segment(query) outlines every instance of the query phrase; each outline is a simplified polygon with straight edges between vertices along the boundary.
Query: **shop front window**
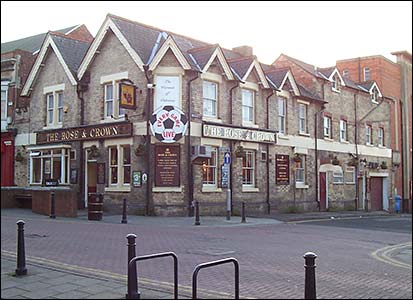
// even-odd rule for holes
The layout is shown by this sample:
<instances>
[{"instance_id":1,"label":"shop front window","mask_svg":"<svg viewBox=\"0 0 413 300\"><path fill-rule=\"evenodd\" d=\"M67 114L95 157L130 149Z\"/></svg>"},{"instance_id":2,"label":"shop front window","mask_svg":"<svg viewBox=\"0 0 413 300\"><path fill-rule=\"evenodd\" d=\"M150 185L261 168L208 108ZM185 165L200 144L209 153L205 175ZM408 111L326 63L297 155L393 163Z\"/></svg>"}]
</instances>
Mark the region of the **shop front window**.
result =
<instances>
[{"instance_id":1,"label":"shop front window","mask_svg":"<svg viewBox=\"0 0 413 300\"><path fill-rule=\"evenodd\" d=\"M69 184L70 160L70 149L62 148L64 149L47 149L31 150L30 157L30 184L43 184L46 179L51 179L58 180L59 184Z\"/></svg>"}]
</instances>

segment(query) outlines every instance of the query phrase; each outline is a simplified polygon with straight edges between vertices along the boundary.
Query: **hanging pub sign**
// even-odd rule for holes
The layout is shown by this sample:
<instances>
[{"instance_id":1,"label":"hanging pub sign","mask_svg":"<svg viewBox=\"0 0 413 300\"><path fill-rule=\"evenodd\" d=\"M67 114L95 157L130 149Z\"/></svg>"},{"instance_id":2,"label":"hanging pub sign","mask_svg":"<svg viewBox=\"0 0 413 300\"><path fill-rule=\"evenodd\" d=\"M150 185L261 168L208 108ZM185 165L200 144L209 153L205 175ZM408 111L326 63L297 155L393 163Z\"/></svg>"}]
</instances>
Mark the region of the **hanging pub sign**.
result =
<instances>
[{"instance_id":1,"label":"hanging pub sign","mask_svg":"<svg viewBox=\"0 0 413 300\"><path fill-rule=\"evenodd\" d=\"M153 135L160 141L164 143L173 143L177 141L183 137L186 131L188 123L188 120L184 113L176 106L164 106L157 109L152 115L150 119L150 127Z\"/></svg>"},{"instance_id":2,"label":"hanging pub sign","mask_svg":"<svg viewBox=\"0 0 413 300\"><path fill-rule=\"evenodd\" d=\"M130 109L136 109L136 87L133 83L133 82L128 80L128 81L123 80L123 81L119 83L119 105L121 108Z\"/></svg>"}]
</instances>

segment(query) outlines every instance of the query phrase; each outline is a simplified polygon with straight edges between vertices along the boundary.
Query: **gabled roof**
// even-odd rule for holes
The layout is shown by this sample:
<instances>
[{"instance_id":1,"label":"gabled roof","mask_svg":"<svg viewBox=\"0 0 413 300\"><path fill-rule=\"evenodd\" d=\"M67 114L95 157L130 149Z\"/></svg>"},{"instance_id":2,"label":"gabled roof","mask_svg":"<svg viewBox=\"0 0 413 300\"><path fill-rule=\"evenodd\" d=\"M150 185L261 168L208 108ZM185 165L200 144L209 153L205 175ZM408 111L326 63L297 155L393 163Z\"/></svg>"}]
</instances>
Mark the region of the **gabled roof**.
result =
<instances>
[{"instance_id":1,"label":"gabled roof","mask_svg":"<svg viewBox=\"0 0 413 300\"><path fill-rule=\"evenodd\" d=\"M257 72L259 79L262 84L264 88L270 88L269 84L266 78L263 70L260 64L255 56L248 56L246 57L241 57L230 59L229 58L228 62L234 74L236 74L239 81L245 82L248 77L254 68Z\"/></svg>"},{"instance_id":2,"label":"gabled roof","mask_svg":"<svg viewBox=\"0 0 413 300\"><path fill-rule=\"evenodd\" d=\"M29 96L30 89L34 82L42 64L50 48L53 50L64 70L69 80L73 85L77 85L76 74L81 62L89 47L90 43L77 40L70 38L58 33L49 32L46 37L40 50L39 54L36 59L28 76L28 78L23 88L21 95L24 96Z\"/></svg>"},{"instance_id":3,"label":"gabled roof","mask_svg":"<svg viewBox=\"0 0 413 300\"><path fill-rule=\"evenodd\" d=\"M300 96L305 98L313 100L320 101L324 103L327 103L328 101L322 99L321 97L314 93L308 90L303 86L297 83L297 86L300 92Z\"/></svg>"},{"instance_id":4,"label":"gabled roof","mask_svg":"<svg viewBox=\"0 0 413 300\"><path fill-rule=\"evenodd\" d=\"M357 84L359 88L360 89L371 94L373 92L374 88L376 88L378 92L380 97L382 97L382 94L376 82L374 81L366 81L368 82L364 82Z\"/></svg>"},{"instance_id":5,"label":"gabled roof","mask_svg":"<svg viewBox=\"0 0 413 300\"><path fill-rule=\"evenodd\" d=\"M36 35L4 43L1 44L1 54L12 51L19 49L33 53L39 51L45 38L48 32ZM65 34L69 33L81 25L76 25L62 29L54 31L59 32Z\"/></svg>"}]
</instances>

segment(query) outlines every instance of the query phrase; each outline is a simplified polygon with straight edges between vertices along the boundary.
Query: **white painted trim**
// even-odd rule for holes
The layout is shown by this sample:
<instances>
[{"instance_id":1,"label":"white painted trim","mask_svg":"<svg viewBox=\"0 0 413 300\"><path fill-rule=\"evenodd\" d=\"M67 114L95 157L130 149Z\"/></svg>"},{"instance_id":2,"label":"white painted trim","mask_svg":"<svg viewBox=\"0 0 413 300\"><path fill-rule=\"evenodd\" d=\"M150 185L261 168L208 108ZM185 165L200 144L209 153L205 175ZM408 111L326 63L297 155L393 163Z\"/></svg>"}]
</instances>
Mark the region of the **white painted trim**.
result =
<instances>
[{"instance_id":1,"label":"white painted trim","mask_svg":"<svg viewBox=\"0 0 413 300\"><path fill-rule=\"evenodd\" d=\"M389 175L389 173L388 172L384 173L383 171L383 173L379 172L369 172L369 177L388 177Z\"/></svg>"},{"instance_id":2,"label":"white painted trim","mask_svg":"<svg viewBox=\"0 0 413 300\"><path fill-rule=\"evenodd\" d=\"M133 145L133 138L131 137L129 138L123 138L109 139L105 139L104 142L104 147L114 146L121 145Z\"/></svg>"},{"instance_id":3,"label":"white painted trim","mask_svg":"<svg viewBox=\"0 0 413 300\"><path fill-rule=\"evenodd\" d=\"M334 71L333 71L328 79L328 80L332 82L333 80L334 82L334 75L337 74L340 80L341 87L342 86L346 86L344 81L342 77L337 68L335 68Z\"/></svg>"},{"instance_id":4,"label":"white painted trim","mask_svg":"<svg viewBox=\"0 0 413 300\"><path fill-rule=\"evenodd\" d=\"M245 82L254 67L255 67L256 70L258 74L259 79L262 84L264 88L269 88L269 85L265 75L261 67L261 66L256 58L254 58L248 70L245 74L241 81L243 81Z\"/></svg>"},{"instance_id":5,"label":"white painted trim","mask_svg":"<svg viewBox=\"0 0 413 300\"><path fill-rule=\"evenodd\" d=\"M300 95L300 93L297 85L296 84L295 79L289 69L288 71L284 77L282 82L279 88L280 89L282 90L282 88L286 81L288 79L292 85L294 93L296 96Z\"/></svg>"},{"instance_id":6,"label":"white painted trim","mask_svg":"<svg viewBox=\"0 0 413 300\"><path fill-rule=\"evenodd\" d=\"M231 71L231 69L223 53L221 48L218 46L217 46L206 65L204 67L202 71L203 73L207 72L207 71L214 60L217 57L221 65L228 80L234 80L234 77Z\"/></svg>"},{"instance_id":7,"label":"white painted trim","mask_svg":"<svg viewBox=\"0 0 413 300\"><path fill-rule=\"evenodd\" d=\"M222 188L218 188L215 186L202 186L202 188L201 192L204 193L220 192L222 192Z\"/></svg>"},{"instance_id":8,"label":"white painted trim","mask_svg":"<svg viewBox=\"0 0 413 300\"><path fill-rule=\"evenodd\" d=\"M43 94L47 94L52 92L65 90L65 85L64 83L62 84L55 85L51 86L48 86L43 88Z\"/></svg>"},{"instance_id":9,"label":"white painted trim","mask_svg":"<svg viewBox=\"0 0 413 300\"><path fill-rule=\"evenodd\" d=\"M259 192L259 188L247 186L245 186L243 184L242 188L242 192Z\"/></svg>"},{"instance_id":10,"label":"white painted trim","mask_svg":"<svg viewBox=\"0 0 413 300\"><path fill-rule=\"evenodd\" d=\"M28 96L30 89L34 82L37 74L45 57L47 50L50 45L62 66L72 85L77 85L77 82L73 75L67 66L60 52L54 42L49 33L48 35L40 50L40 51L30 72L27 80L23 88L21 95L24 96Z\"/></svg>"},{"instance_id":11,"label":"white painted trim","mask_svg":"<svg viewBox=\"0 0 413 300\"><path fill-rule=\"evenodd\" d=\"M378 92L380 97L382 97L382 94L376 82L374 80L373 84L369 90L369 93L372 94L374 88L377 88ZM375 102L378 103L378 101Z\"/></svg>"},{"instance_id":12,"label":"white painted trim","mask_svg":"<svg viewBox=\"0 0 413 300\"><path fill-rule=\"evenodd\" d=\"M205 145L217 147L222 147L222 139L217 139L201 137L201 145Z\"/></svg>"},{"instance_id":13,"label":"white painted trim","mask_svg":"<svg viewBox=\"0 0 413 300\"><path fill-rule=\"evenodd\" d=\"M100 84L104 84L105 83L119 80L124 79L128 79L128 71L124 71L126 72L114 73L116 74L105 75L100 77Z\"/></svg>"},{"instance_id":14,"label":"white painted trim","mask_svg":"<svg viewBox=\"0 0 413 300\"><path fill-rule=\"evenodd\" d=\"M240 82L239 87L244 89L255 90L253 91L258 92L259 88L259 85L257 83L251 82L244 82L246 83L241 83Z\"/></svg>"},{"instance_id":15,"label":"white painted trim","mask_svg":"<svg viewBox=\"0 0 413 300\"><path fill-rule=\"evenodd\" d=\"M55 149L60 149L64 148L67 149L71 149L71 145L63 144L58 144L54 145L50 145L32 146L28 146L27 149L29 151L38 150Z\"/></svg>"},{"instance_id":16,"label":"white painted trim","mask_svg":"<svg viewBox=\"0 0 413 300\"><path fill-rule=\"evenodd\" d=\"M249 150L254 150L258 151L259 149L259 143L245 142L241 142L240 145L246 149Z\"/></svg>"},{"instance_id":17,"label":"white painted trim","mask_svg":"<svg viewBox=\"0 0 413 300\"><path fill-rule=\"evenodd\" d=\"M214 73L209 72L205 72L200 75L200 78L204 80L211 81L217 83L222 83L223 79L222 80L222 75Z\"/></svg>"},{"instance_id":18,"label":"white painted trim","mask_svg":"<svg viewBox=\"0 0 413 300\"><path fill-rule=\"evenodd\" d=\"M183 69L187 70L192 69L190 65L179 48L176 43L173 39L172 36L168 36L168 37L159 50L156 54L149 66L149 70L152 71L156 68L164 56L167 52L168 49L171 49L176 58L182 67Z\"/></svg>"},{"instance_id":19,"label":"white painted trim","mask_svg":"<svg viewBox=\"0 0 413 300\"><path fill-rule=\"evenodd\" d=\"M15 146L20 146L34 144L36 143L36 133L20 133L16 135L15 140Z\"/></svg>"},{"instance_id":20,"label":"white painted trim","mask_svg":"<svg viewBox=\"0 0 413 300\"><path fill-rule=\"evenodd\" d=\"M164 66L160 66L156 68L153 73L157 75L184 75L185 73L185 71L180 67L172 67Z\"/></svg>"},{"instance_id":21,"label":"white painted trim","mask_svg":"<svg viewBox=\"0 0 413 300\"><path fill-rule=\"evenodd\" d=\"M98 48L101 44L108 30L111 29L115 35L124 47L131 57L136 64L142 72L144 71L143 67L144 63L137 53L132 48L127 40L114 23L108 16L100 28L92 44L89 48L87 53L84 58L79 68L78 72L78 76L79 80L81 80L88 67L92 60Z\"/></svg>"},{"instance_id":22,"label":"white painted trim","mask_svg":"<svg viewBox=\"0 0 413 300\"><path fill-rule=\"evenodd\" d=\"M105 187L105 192L129 192L131 191L131 187L129 186L121 186L117 187L113 186L108 186L110 187Z\"/></svg>"},{"instance_id":23,"label":"white painted trim","mask_svg":"<svg viewBox=\"0 0 413 300\"><path fill-rule=\"evenodd\" d=\"M298 99L297 98L297 103L305 104L306 105L310 105L310 102Z\"/></svg>"}]
</instances>

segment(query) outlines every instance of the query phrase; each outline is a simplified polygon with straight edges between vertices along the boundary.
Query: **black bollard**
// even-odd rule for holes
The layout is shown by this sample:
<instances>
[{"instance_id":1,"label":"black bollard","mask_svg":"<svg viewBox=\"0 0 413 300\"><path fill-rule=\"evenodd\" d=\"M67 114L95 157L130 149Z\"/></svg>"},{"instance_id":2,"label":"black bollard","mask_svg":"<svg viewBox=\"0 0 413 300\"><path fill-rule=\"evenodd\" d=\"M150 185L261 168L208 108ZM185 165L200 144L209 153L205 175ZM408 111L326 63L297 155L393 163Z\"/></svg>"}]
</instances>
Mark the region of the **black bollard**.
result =
<instances>
[{"instance_id":1,"label":"black bollard","mask_svg":"<svg viewBox=\"0 0 413 300\"><path fill-rule=\"evenodd\" d=\"M15 270L15 274L18 275L25 275L27 274L27 270L25 264L25 255L24 234L24 226L25 222L23 220L19 220L18 222L17 220L18 230L17 251L17 269Z\"/></svg>"},{"instance_id":2,"label":"black bollard","mask_svg":"<svg viewBox=\"0 0 413 300\"><path fill-rule=\"evenodd\" d=\"M134 270L129 271L129 263L135 256L136 258L136 241L135 241L137 236L134 234L128 234L126 237L128 241L128 265L127 263L128 269L128 285L127 289L128 293L126 295L126 299L140 299L140 294L138 291L137 272L137 268L132 269Z\"/></svg>"},{"instance_id":3,"label":"black bollard","mask_svg":"<svg viewBox=\"0 0 413 300\"><path fill-rule=\"evenodd\" d=\"M200 225L200 221L199 206L199 202L197 201L195 201L195 224L193 225Z\"/></svg>"},{"instance_id":4,"label":"black bollard","mask_svg":"<svg viewBox=\"0 0 413 300\"><path fill-rule=\"evenodd\" d=\"M303 255L305 262L305 284L304 299L316 299L316 288L315 269L315 260L318 256L314 253L312 252L308 252Z\"/></svg>"},{"instance_id":5,"label":"black bollard","mask_svg":"<svg viewBox=\"0 0 413 300\"><path fill-rule=\"evenodd\" d=\"M241 217L241 223L246 223L245 207L245 203L243 200L242 204Z\"/></svg>"},{"instance_id":6,"label":"black bollard","mask_svg":"<svg viewBox=\"0 0 413 300\"><path fill-rule=\"evenodd\" d=\"M55 192L52 191L51 194L51 207L50 218L56 218L55 211Z\"/></svg>"},{"instance_id":7,"label":"black bollard","mask_svg":"<svg viewBox=\"0 0 413 300\"><path fill-rule=\"evenodd\" d=\"M127 201L125 197L123 200L123 211L121 223L124 224L128 223L127 222Z\"/></svg>"}]
</instances>

